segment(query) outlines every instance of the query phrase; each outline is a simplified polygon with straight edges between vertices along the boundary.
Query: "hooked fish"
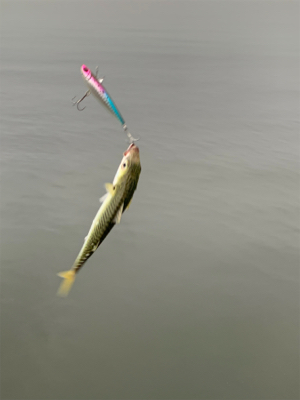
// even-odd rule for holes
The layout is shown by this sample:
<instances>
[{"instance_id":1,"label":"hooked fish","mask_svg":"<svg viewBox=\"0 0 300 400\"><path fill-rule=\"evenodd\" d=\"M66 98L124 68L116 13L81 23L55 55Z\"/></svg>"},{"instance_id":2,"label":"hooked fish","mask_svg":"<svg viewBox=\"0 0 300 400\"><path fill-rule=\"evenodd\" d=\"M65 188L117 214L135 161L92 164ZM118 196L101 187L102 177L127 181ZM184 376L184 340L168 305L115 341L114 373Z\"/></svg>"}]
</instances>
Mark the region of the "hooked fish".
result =
<instances>
[{"instance_id":1,"label":"hooked fish","mask_svg":"<svg viewBox=\"0 0 300 400\"><path fill-rule=\"evenodd\" d=\"M58 291L58 295L62 296L66 296L74 283L75 277L79 270L92 255L100 245L116 223L120 223L122 214L129 206L137 186L141 169L139 153L138 147L132 143L124 153L123 157L116 174L113 183L105 183L107 193L100 198L101 205L93 221L87 236L81 249L71 269L67 271L59 273L58 276L64 278Z\"/></svg>"}]
</instances>

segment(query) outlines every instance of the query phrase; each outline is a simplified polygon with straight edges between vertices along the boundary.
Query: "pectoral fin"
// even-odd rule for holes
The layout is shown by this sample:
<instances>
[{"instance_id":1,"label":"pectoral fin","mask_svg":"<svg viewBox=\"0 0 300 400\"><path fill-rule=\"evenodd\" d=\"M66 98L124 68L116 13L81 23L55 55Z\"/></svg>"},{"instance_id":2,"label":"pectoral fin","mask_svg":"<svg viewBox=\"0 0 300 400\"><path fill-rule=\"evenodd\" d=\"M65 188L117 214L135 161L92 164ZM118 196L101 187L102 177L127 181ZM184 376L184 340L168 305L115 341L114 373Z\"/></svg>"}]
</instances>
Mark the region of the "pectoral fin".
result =
<instances>
[{"instance_id":1,"label":"pectoral fin","mask_svg":"<svg viewBox=\"0 0 300 400\"><path fill-rule=\"evenodd\" d=\"M123 208L124 204L122 204L116 215L114 219L114 221L116 224L120 223L123 210Z\"/></svg>"},{"instance_id":2,"label":"pectoral fin","mask_svg":"<svg viewBox=\"0 0 300 400\"><path fill-rule=\"evenodd\" d=\"M99 202L102 203L105 201L108 195L108 193L107 193L104 195L100 198L99 197Z\"/></svg>"},{"instance_id":3,"label":"pectoral fin","mask_svg":"<svg viewBox=\"0 0 300 400\"><path fill-rule=\"evenodd\" d=\"M107 183L106 182L105 187L108 193L110 193L112 196L114 193L114 188L113 184L109 183Z\"/></svg>"}]
</instances>

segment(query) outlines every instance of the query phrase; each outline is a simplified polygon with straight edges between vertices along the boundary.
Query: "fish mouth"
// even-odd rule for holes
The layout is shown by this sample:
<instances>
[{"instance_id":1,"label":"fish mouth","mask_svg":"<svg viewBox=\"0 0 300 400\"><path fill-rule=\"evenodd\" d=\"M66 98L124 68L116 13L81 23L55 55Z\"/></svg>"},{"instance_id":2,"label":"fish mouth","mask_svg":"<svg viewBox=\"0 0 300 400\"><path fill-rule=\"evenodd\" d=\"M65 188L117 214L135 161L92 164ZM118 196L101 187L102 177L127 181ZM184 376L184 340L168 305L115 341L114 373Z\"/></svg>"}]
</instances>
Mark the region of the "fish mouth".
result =
<instances>
[{"instance_id":1,"label":"fish mouth","mask_svg":"<svg viewBox=\"0 0 300 400\"><path fill-rule=\"evenodd\" d=\"M139 148L133 143L131 143L127 149L123 154L125 156L131 153L131 154L136 153L138 154L139 152Z\"/></svg>"}]
</instances>

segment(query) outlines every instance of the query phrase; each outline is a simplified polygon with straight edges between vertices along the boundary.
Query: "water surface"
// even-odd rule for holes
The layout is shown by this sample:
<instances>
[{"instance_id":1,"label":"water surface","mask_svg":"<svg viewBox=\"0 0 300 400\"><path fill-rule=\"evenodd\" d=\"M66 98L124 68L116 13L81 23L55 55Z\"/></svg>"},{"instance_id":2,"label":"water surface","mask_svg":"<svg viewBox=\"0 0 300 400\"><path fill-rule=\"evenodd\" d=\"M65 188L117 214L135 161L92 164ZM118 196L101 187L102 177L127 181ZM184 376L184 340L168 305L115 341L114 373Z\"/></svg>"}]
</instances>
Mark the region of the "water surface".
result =
<instances>
[{"instance_id":1,"label":"water surface","mask_svg":"<svg viewBox=\"0 0 300 400\"><path fill-rule=\"evenodd\" d=\"M190 399L295 399L299 397L299 114L299 34L298 3L291 1L62 1L10 1L2 1L1 46L1 154L2 172L1 195L1 387L3 400ZM129 210L80 273L67 299L56 298L60 280L55 274L72 266L99 206L98 199L104 194L104 183L112 180L127 144L119 123L90 96L84 102L87 107L81 114L69 102L74 95L82 96L86 89L79 69L83 63L105 75L104 83L121 111L132 135L142 137L139 143L142 166L140 181Z\"/></svg>"}]
</instances>

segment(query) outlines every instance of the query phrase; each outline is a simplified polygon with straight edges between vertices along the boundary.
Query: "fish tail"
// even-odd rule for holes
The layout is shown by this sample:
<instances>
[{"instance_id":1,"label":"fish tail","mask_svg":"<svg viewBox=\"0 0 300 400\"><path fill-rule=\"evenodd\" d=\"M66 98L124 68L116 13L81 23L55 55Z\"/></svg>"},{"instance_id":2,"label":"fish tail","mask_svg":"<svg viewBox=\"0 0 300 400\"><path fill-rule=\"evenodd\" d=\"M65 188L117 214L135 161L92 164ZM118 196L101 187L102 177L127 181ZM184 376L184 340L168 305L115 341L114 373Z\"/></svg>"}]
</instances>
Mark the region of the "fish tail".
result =
<instances>
[{"instance_id":1,"label":"fish tail","mask_svg":"<svg viewBox=\"0 0 300 400\"><path fill-rule=\"evenodd\" d=\"M58 290L57 295L62 297L66 297L68 294L75 280L76 271L73 269L70 270L58 273L58 276L64 278Z\"/></svg>"}]
</instances>

